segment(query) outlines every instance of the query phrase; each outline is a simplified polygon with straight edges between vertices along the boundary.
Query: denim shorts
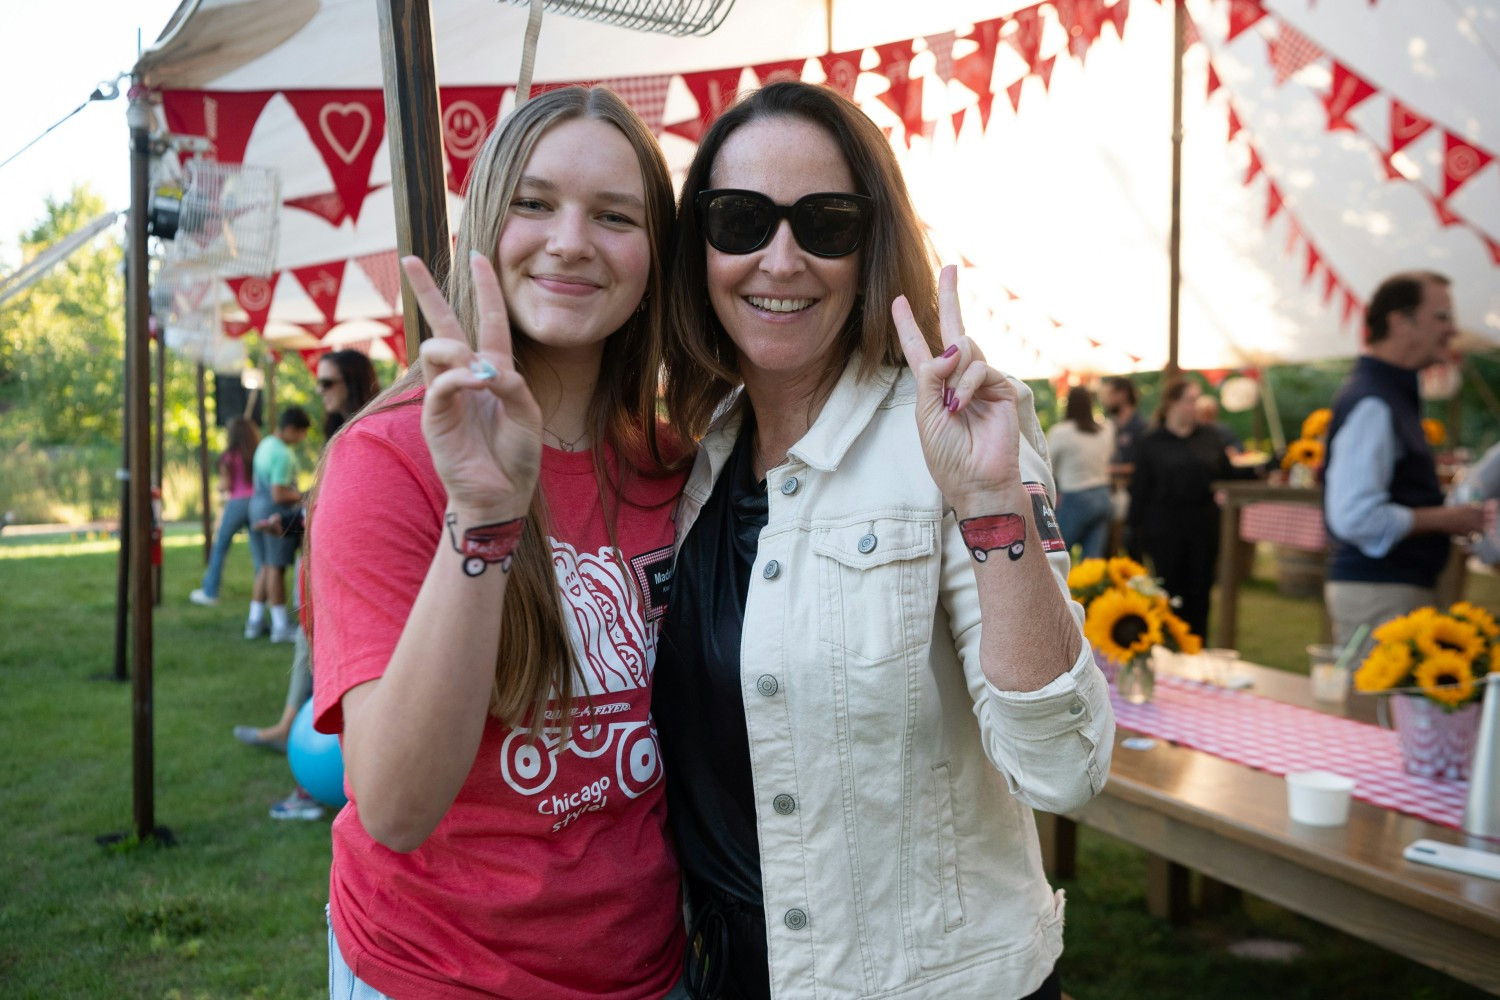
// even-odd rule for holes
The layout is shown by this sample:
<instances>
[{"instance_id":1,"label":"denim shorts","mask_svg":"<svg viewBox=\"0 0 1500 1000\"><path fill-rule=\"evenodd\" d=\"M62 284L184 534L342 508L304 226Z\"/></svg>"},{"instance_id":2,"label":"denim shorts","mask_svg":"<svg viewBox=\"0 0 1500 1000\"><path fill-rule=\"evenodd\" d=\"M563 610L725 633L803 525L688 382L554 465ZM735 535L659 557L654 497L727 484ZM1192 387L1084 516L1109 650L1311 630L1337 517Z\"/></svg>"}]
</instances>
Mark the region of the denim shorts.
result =
<instances>
[{"instance_id":1,"label":"denim shorts","mask_svg":"<svg viewBox=\"0 0 1500 1000\"><path fill-rule=\"evenodd\" d=\"M387 996L356 977L342 956L330 922L328 935L329 953L329 1000L392 1000ZM680 980L661 1000L692 1000L684 985Z\"/></svg>"}]
</instances>

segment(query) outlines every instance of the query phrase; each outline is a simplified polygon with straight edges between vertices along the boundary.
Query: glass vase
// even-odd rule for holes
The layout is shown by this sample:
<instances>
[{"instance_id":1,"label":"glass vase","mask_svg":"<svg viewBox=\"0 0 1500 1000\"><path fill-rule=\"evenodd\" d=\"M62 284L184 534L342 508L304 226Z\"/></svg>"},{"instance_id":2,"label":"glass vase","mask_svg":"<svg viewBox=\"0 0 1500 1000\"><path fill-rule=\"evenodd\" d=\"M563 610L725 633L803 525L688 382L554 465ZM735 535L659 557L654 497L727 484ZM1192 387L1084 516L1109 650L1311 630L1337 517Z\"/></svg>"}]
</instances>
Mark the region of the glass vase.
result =
<instances>
[{"instance_id":1,"label":"glass vase","mask_svg":"<svg viewBox=\"0 0 1500 1000\"><path fill-rule=\"evenodd\" d=\"M1396 694L1391 697L1391 707L1404 767L1410 773L1424 777L1452 780L1465 780L1469 778L1478 731L1480 703L1476 701L1454 711L1445 711L1441 705L1422 695Z\"/></svg>"},{"instance_id":2,"label":"glass vase","mask_svg":"<svg viewBox=\"0 0 1500 1000\"><path fill-rule=\"evenodd\" d=\"M1152 700L1154 689L1154 673L1150 664L1145 657L1138 657L1132 661L1121 665L1118 669L1115 680L1117 690L1122 698L1128 702L1136 704L1143 704Z\"/></svg>"}]
</instances>

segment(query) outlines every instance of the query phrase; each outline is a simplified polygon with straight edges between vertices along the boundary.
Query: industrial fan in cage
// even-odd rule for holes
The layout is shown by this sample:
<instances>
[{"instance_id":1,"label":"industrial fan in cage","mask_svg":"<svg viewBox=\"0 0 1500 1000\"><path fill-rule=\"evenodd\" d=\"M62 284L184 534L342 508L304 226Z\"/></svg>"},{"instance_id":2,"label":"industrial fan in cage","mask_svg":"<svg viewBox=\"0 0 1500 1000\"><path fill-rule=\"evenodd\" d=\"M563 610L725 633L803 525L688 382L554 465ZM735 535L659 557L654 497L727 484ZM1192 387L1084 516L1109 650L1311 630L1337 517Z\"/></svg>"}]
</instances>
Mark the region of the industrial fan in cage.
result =
<instances>
[{"instance_id":1,"label":"industrial fan in cage","mask_svg":"<svg viewBox=\"0 0 1500 1000\"><path fill-rule=\"evenodd\" d=\"M278 172L269 168L217 162L197 157L187 160L179 193L159 188L151 210L151 232L169 243L165 256L167 262L222 274L267 277L274 269L279 233L280 192Z\"/></svg>"},{"instance_id":2,"label":"industrial fan in cage","mask_svg":"<svg viewBox=\"0 0 1500 1000\"><path fill-rule=\"evenodd\" d=\"M734 0L540 0L540 4L549 12L591 20L631 29L677 36L706 35L718 28L733 6ZM502 0L517 6L533 6L533 0Z\"/></svg>"},{"instance_id":3,"label":"industrial fan in cage","mask_svg":"<svg viewBox=\"0 0 1500 1000\"><path fill-rule=\"evenodd\" d=\"M166 346L180 355L219 372L234 372L243 367L246 351L242 343L223 334L220 312L221 279L216 272L199 267L164 261L151 286L152 312L161 326Z\"/></svg>"}]
</instances>

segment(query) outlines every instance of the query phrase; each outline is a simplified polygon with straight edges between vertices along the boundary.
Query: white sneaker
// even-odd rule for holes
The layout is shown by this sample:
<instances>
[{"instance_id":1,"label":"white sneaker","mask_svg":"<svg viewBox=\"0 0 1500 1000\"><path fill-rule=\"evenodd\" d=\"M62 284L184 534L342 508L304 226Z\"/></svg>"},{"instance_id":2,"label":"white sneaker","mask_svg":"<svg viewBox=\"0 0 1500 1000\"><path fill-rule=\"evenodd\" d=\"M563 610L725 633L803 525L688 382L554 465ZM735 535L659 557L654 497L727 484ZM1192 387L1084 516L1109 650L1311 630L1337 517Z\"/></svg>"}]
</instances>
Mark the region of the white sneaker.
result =
<instances>
[{"instance_id":1,"label":"white sneaker","mask_svg":"<svg viewBox=\"0 0 1500 1000\"><path fill-rule=\"evenodd\" d=\"M269 640L273 643L294 643L296 638L297 630L297 626L291 625L284 629L278 629L272 628Z\"/></svg>"},{"instance_id":2,"label":"white sneaker","mask_svg":"<svg viewBox=\"0 0 1500 1000\"><path fill-rule=\"evenodd\" d=\"M208 595L201 588L192 590L189 596L190 602L196 605L205 606L218 606L219 600L217 597Z\"/></svg>"},{"instance_id":3,"label":"white sneaker","mask_svg":"<svg viewBox=\"0 0 1500 1000\"><path fill-rule=\"evenodd\" d=\"M246 639L255 639L267 633L267 625L263 622L257 622L247 621L244 630L244 635Z\"/></svg>"}]
</instances>

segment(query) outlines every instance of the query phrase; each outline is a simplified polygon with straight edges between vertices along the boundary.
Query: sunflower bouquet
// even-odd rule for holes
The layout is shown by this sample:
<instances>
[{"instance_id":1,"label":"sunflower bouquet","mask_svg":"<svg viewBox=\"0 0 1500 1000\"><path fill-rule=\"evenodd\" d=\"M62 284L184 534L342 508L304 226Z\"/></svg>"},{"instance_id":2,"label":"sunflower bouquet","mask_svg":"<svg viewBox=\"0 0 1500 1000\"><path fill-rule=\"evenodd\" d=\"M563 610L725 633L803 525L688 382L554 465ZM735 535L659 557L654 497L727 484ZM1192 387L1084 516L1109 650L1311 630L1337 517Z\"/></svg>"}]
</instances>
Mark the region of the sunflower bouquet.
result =
<instances>
[{"instance_id":1,"label":"sunflower bouquet","mask_svg":"<svg viewBox=\"0 0 1500 1000\"><path fill-rule=\"evenodd\" d=\"M1288 445L1281 467L1291 473L1293 485L1312 486L1315 482L1318 471L1322 468L1326 455L1326 445L1324 439L1332 419L1332 411L1327 408L1319 408L1310 413L1302 423L1300 437Z\"/></svg>"},{"instance_id":2,"label":"sunflower bouquet","mask_svg":"<svg viewBox=\"0 0 1500 1000\"><path fill-rule=\"evenodd\" d=\"M1201 650L1201 641L1173 611L1173 599L1140 563L1128 558L1086 559L1070 570L1068 582L1071 595L1086 609L1084 634L1099 654L1123 668L1148 663L1152 647L1162 646L1174 652L1195 654Z\"/></svg>"},{"instance_id":3,"label":"sunflower bouquet","mask_svg":"<svg viewBox=\"0 0 1500 1000\"><path fill-rule=\"evenodd\" d=\"M1444 611L1426 606L1382 625L1373 631L1374 647L1354 675L1355 689L1365 693L1396 692L1419 693L1451 712L1478 699L1485 685L1478 683L1500 659L1500 625L1490 613L1468 602L1457 602Z\"/></svg>"}]
</instances>

